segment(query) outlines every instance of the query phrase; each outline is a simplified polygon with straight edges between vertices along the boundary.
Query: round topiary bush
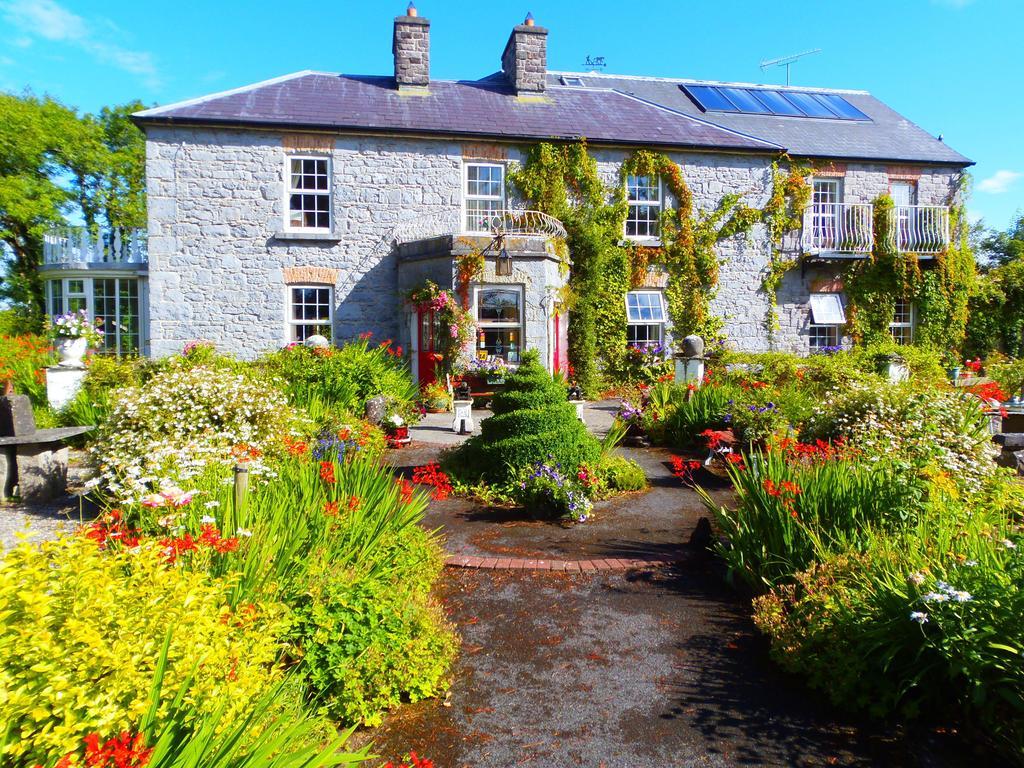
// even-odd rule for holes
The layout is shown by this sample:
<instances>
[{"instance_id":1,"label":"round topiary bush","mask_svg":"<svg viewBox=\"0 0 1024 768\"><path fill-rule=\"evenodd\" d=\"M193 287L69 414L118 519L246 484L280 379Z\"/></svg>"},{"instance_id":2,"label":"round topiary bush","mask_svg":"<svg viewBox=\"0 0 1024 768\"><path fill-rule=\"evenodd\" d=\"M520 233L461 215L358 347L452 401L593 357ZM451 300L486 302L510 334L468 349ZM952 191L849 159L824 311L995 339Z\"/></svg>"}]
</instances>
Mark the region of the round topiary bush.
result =
<instances>
[{"instance_id":1,"label":"round topiary bush","mask_svg":"<svg viewBox=\"0 0 1024 768\"><path fill-rule=\"evenodd\" d=\"M506 390L495 396L492 402L493 415L482 422L480 434L470 438L446 460L448 470L469 483L481 480L490 483L504 482L539 462L557 463L567 470L575 470L580 464L596 461L601 453L601 446L577 417L574 406L568 402L566 388L541 367L536 350L524 354L520 368L508 376Z\"/></svg>"}]
</instances>

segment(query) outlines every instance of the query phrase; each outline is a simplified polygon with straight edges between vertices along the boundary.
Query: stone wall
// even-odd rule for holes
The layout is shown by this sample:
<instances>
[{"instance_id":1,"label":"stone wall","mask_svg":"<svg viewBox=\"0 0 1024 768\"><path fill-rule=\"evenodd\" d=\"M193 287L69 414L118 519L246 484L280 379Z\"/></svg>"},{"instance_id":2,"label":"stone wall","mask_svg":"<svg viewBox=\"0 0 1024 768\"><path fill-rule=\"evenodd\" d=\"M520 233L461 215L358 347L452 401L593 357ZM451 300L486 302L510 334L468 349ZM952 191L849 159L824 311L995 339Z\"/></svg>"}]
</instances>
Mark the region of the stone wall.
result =
<instances>
[{"instance_id":1,"label":"stone wall","mask_svg":"<svg viewBox=\"0 0 1024 768\"><path fill-rule=\"evenodd\" d=\"M408 320L399 310L397 258L384 239L399 222L432 214L461 215L462 156L521 159L521 149L502 147L491 154L484 145L437 140L305 135L214 129L149 127L147 141L147 186L149 198L150 328L153 355L176 353L189 340L204 338L237 355L248 358L287 342L286 283L296 274L336 275L334 333L336 339L352 338L367 330L382 338L396 338ZM719 245L722 264L718 295L712 306L723 318L731 346L746 350L768 349L767 302L761 286L771 250L762 226ZM681 166L699 210L713 210L725 194L738 191L749 205L764 206L770 191L770 158L756 156L687 152L670 155ZM286 152L327 154L332 159L333 231L326 239L300 239L284 231ZM946 204L957 172L947 169L921 169L850 163L832 170L844 176L845 200L864 203L887 191L890 178L915 178L920 204ZM783 327L774 340L775 349L807 352L808 295L816 283L838 274L838 266L789 271L779 289L779 316ZM628 150L594 149L602 176L608 184L618 183L619 167ZM538 273L514 278L539 288L557 283L556 277ZM541 343L540 318L528 316L527 341ZM797 256L797 238L789 238L786 254ZM321 271L297 273L285 270L322 267Z\"/></svg>"},{"instance_id":2,"label":"stone wall","mask_svg":"<svg viewBox=\"0 0 1024 768\"><path fill-rule=\"evenodd\" d=\"M548 32L546 28L525 24L514 27L502 55L502 70L509 82L518 93L539 94L545 90L547 69L546 48Z\"/></svg>"},{"instance_id":3,"label":"stone wall","mask_svg":"<svg viewBox=\"0 0 1024 768\"><path fill-rule=\"evenodd\" d=\"M291 267L325 267L336 269L334 337L351 339L367 329L380 337L393 337L398 327L395 255L381 241L401 219L460 209L461 149L456 142L338 137L331 139L334 233L328 241L283 238L285 199L285 155L280 134L209 129L149 128L147 142L147 184L149 211L150 329L154 356L178 352L187 341L201 337L215 342L220 349L248 358L287 341L285 269Z\"/></svg>"}]
</instances>

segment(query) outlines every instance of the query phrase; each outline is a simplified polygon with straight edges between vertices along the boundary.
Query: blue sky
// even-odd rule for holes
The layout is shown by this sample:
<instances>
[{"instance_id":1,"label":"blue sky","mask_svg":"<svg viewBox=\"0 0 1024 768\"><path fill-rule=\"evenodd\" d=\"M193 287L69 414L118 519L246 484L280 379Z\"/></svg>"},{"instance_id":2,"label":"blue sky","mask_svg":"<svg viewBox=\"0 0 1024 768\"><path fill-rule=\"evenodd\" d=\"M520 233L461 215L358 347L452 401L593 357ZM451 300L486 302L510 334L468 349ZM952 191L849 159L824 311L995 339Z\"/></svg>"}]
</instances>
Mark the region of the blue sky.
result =
<instances>
[{"instance_id":1,"label":"blue sky","mask_svg":"<svg viewBox=\"0 0 1024 768\"><path fill-rule=\"evenodd\" d=\"M819 47L823 51L794 65L793 84L868 90L975 161L971 215L1003 229L1024 205L1024 100L1021 96L1020 30L1024 28L1024 3L1020 0L791 0L780 2L724 0L648 1L636 5L613 1L485 3L458 0L418 0L420 14L432 20L432 77L475 78L495 71L510 28L530 11L549 30L549 69L581 70L587 55L607 58L607 72L759 82L784 82L784 70L759 71L759 61ZM298 0L197 3L61 0L0 0L0 89L19 92L27 86L87 111L134 98L163 104L304 69L364 74L391 72L391 22L408 0L360 2Z\"/></svg>"}]
</instances>

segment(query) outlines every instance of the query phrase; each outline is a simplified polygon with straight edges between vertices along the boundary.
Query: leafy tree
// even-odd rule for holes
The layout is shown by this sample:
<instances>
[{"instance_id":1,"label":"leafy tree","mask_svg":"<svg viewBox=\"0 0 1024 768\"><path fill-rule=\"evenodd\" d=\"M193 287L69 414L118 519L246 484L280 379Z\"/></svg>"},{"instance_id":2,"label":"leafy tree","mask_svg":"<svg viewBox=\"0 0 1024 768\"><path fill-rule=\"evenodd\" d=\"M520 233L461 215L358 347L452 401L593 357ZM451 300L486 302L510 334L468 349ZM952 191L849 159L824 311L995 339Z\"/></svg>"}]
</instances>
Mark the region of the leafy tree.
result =
<instances>
[{"instance_id":1,"label":"leafy tree","mask_svg":"<svg viewBox=\"0 0 1024 768\"><path fill-rule=\"evenodd\" d=\"M0 241L3 245L4 276L0 282L0 298L12 304L22 316L27 327L37 326L44 313L43 291L38 271L42 256L44 233L74 216L94 231L101 226L141 227L145 221L144 174L144 135L128 120L131 113L143 107L139 101L101 110L98 116L83 115L51 98L0 93Z\"/></svg>"},{"instance_id":2,"label":"leafy tree","mask_svg":"<svg viewBox=\"0 0 1024 768\"><path fill-rule=\"evenodd\" d=\"M981 240L980 247L982 253L986 255L991 265L1004 266L1018 260L1024 259L1024 213L1018 212L1016 220L1006 231L991 231Z\"/></svg>"}]
</instances>

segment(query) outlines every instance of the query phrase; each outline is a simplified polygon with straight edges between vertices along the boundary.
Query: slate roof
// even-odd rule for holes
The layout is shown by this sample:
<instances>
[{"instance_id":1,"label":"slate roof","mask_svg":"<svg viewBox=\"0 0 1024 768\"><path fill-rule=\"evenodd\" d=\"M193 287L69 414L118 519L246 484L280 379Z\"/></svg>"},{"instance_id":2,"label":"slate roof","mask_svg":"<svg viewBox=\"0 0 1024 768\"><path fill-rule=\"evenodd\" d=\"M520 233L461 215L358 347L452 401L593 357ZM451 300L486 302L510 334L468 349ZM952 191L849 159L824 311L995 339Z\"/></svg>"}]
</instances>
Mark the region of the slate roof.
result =
<instances>
[{"instance_id":1,"label":"slate roof","mask_svg":"<svg viewBox=\"0 0 1024 768\"><path fill-rule=\"evenodd\" d=\"M971 162L864 91L836 91L872 119L859 121L703 112L679 86L700 81L551 72L543 101L518 99L499 73L476 81L431 81L427 95L399 94L391 77L344 75L305 71L234 90L136 113L139 124L177 123L381 132L399 135L427 135L534 140L587 138L591 143L637 145L777 153L785 150L793 156L966 165ZM581 78L587 87L563 86L560 79L565 75ZM823 89L802 88L793 90L827 91Z\"/></svg>"},{"instance_id":2,"label":"slate roof","mask_svg":"<svg viewBox=\"0 0 1024 768\"><path fill-rule=\"evenodd\" d=\"M965 166L972 162L865 91L783 86L767 86L775 90L837 93L871 118L871 122L844 120L702 111L682 89L682 85L723 85L716 82L646 77L633 77L587 73L548 73L548 84L559 85L563 76L578 77L589 87L603 87L634 95L696 117L782 145L792 156L943 163Z\"/></svg>"},{"instance_id":3,"label":"slate roof","mask_svg":"<svg viewBox=\"0 0 1024 768\"><path fill-rule=\"evenodd\" d=\"M368 130L392 133L542 139L573 139L581 137L600 143L702 147L778 153L782 146L739 133L609 89L551 88L543 100L519 100L502 80L488 79L477 81L431 81L427 95L399 94L391 77L355 76L304 72L244 89L136 113L140 123L171 122L284 126L341 130Z\"/></svg>"}]
</instances>

